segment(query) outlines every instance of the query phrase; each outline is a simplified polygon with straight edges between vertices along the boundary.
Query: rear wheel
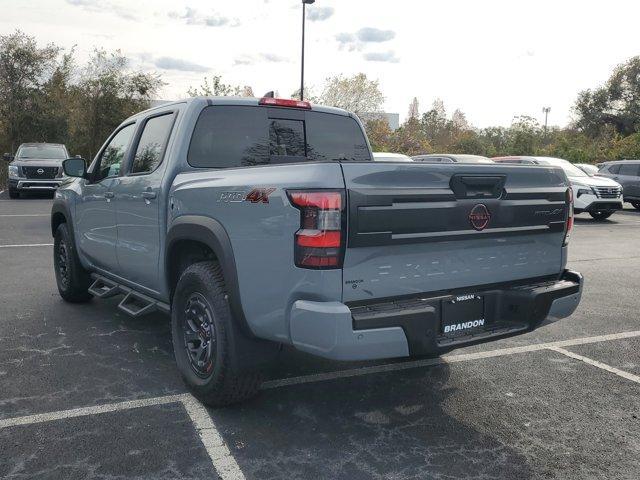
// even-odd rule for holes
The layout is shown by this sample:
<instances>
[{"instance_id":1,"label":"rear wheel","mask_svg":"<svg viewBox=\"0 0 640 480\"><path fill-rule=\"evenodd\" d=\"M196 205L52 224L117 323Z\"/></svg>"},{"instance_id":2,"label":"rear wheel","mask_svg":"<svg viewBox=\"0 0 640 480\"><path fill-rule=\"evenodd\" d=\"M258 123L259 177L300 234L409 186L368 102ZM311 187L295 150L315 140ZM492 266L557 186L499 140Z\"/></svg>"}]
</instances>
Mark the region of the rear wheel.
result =
<instances>
[{"instance_id":1,"label":"rear wheel","mask_svg":"<svg viewBox=\"0 0 640 480\"><path fill-rule=\"evenodd\" d=\"M10 200L11 199L16 199L20 198L20 193L17 189L13 188L9 188L9 192L8 190Z\"/></svg>"},{"instance_id":2,"label":"rear wheel","mask_svg":"<svg viewBox=\"0 0 640 480\"><path fill-rule=\"evenodd\" d=\"M81 265L75 249L72 236L70 234L66 223L62 223L57 228L54 239L54 266L57 284L60 295L65 300L72 303L81 303L89 300L93 297L88 291L91 281L89 274Z\"/></svg>"},{"instance_id":3,"label":"rear wheel","mask_svg":"<svg viewBox=\"0 0 640 480\"><path fill-rule=\"evenodd\" d=\"M640 201L635 201L631 202L632 206L638 210L640 210Z\"/></svg>"},{"instance_id":4,"label":"rear wheel","mask_svg":"<svg viewBox=\"0 0 640 480\"><path fill-rule=\"evenodd\" d=\"M602 221L610 217L614 212L610 211L598 211L594 212L589 212L590 215L597 221Z\"/></svg>"},{"instance_id":5,"label":"rear wheel","mask_svg":"<svg viewBox=\"0 0 640 480\"><path fill-rule=\"evenodd\" d=\"M172 336L175 359L182 378L194 395L203 402L214 407L219 407L242 401L255 395L258 391L261 381L261 374L257 372L238 373L233 371L235 349L231 348L232 315L226 297L226 288L220 265L214 261L203 261L187 267L180 276L173 299L172 308Z\"/></svg>"}]
</instances>

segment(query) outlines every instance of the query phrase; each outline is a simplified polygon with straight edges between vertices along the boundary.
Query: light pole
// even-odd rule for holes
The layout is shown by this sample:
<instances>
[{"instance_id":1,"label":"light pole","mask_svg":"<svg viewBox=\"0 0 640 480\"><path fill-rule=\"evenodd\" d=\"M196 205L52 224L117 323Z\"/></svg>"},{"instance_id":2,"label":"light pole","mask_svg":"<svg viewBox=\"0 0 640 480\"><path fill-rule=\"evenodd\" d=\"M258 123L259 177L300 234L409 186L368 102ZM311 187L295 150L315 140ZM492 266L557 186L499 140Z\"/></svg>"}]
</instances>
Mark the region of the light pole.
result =
<instances>
[{"instance_id":1,"label":"light pole","mask_svg":"<svg viewBox=\"0 0 640 480\"><path fill-rule=\"evenodd\" d=\"M305 48L305 31L306 9L306 4L313 4L316 0L302 0L303 9L302 12L302 43L301 66L301 73L300 96L300 101L304 100L304 70Z\"/></svg>"},{"instance_id":2,"label":"light pole","mask_svg":"<svg viewBox=\"0 0 640 480\"><path fill-rule=\"evenodd\" d=\"M543 107L543 112L545 115L544 132L546 136L547 131L547 127L548 115L551 109L550 107Z\"/></svg>"}]
</instances>

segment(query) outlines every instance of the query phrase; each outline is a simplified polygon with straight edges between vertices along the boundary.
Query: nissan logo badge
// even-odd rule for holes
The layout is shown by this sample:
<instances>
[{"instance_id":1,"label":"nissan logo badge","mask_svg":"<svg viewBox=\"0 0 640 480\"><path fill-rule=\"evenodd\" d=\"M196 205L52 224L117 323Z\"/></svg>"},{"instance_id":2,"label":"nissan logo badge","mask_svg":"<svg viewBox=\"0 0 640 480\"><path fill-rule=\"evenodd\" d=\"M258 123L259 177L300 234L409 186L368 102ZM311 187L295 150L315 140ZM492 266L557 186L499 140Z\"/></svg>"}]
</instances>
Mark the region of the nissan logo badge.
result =
<instances>
[{"instance_id":1,"label":"nissan logo badge","mask_svg":"<svg viewBox=\"0 0 640 480\"><path fill-rule=\"evenodd\" d=\"M41 175L44 173L44 169L42 168L38 168L37 171L38 174Z\"/></svg>"},{"instance_id":2,"label":"nissan logo badge","mask_svg":"<svg viewBox=\"0 0 640 480\"><path fill-rule=\"evenodd\" d=\"M487 208L484 204L478 204L474 206L469 215L469 220L472 226L475 230L480 231L486 228L491 218L491 214Z\"/></svg>"}]
</instances>

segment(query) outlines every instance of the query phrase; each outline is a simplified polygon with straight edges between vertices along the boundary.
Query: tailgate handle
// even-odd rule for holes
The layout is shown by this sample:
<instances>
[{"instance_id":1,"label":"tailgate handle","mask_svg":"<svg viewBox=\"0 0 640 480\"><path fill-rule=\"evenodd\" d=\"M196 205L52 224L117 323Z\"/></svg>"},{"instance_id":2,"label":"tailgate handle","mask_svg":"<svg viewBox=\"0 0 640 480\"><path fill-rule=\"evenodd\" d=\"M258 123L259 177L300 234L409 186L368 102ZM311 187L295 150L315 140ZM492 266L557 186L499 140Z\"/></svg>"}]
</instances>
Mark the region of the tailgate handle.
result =
<instances>
[{"instance_id":1,"label":"tailgate handle","mask_svg":"<svg viewBox=\"0 0 640 480\"><path fill-rule=\"evenodd\" d=\"M503 192L506 177L502 175L484 176L486 175L455 175L451 178L450 187L456 198L500 198Z\"/></svg>"}]
</instances>

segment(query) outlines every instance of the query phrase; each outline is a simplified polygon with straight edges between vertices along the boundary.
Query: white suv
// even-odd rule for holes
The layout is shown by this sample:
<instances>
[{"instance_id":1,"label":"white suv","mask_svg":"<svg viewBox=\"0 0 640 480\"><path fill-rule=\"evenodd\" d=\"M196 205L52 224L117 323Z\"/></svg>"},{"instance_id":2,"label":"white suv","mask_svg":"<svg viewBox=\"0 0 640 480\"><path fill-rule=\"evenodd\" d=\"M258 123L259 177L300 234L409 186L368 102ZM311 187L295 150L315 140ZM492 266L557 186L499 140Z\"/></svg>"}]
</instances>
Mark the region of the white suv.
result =
<instances>
[{"instance_id":1,"label":"white suv","mask_svg":"<svg viewBox=\"0 0 640 480\"><path fill-rule=\"evenodd\" d=\"M569 161L563 159L548 157L518 156L492 158L495 162L504 163L549 165L561 167L565 172L571 184L574 197L574 214L588 212L595 220L604 220L608 218L617 210L623 210L623 187L617 182L608 178L589 175Z\"/></svg>"}]
</instances>

